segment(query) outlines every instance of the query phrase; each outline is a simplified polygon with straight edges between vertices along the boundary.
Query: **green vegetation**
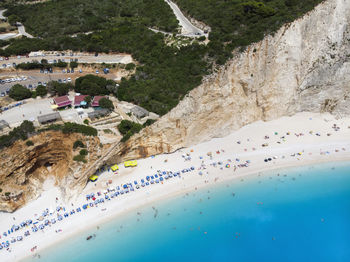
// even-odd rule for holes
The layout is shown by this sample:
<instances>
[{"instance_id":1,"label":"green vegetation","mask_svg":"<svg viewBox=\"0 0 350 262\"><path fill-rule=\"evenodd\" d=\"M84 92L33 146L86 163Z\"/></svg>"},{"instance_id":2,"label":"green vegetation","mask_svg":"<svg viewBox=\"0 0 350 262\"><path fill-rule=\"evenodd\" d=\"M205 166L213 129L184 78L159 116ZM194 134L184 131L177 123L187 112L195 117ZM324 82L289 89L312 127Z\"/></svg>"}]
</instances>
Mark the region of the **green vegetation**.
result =
<instances>
[{"instance_id":1,"label":"green vegetation","mask_svg":"<svg viewBox=\"0 0 350 262\"><path fill-rule=\"evenodd\" d=\"M62 0L58 1L48 1L44 3L25 5L8 4L6 15L17 16L10 20L19 21L25 25L27 32L43 38L50 37L56 37L62 35L70 35L76 33L87 32L99 30L109 27L112 22L126 20L124 19L137 20L141 25L160 28L162 30L174 32L178 26L177 21L168 5L164 1L158 0L135 0L131 1L117 0L103 0L99 1L91 0Z\"/></svg>"},{"instance_id":2,"label":"green vegetation","mask_svg":"<svg viewBox=\"0 0 350 262\"><path fill-rule=\"evenodd\" d=\"M157 121L153 119L150 119L146 120L146 121L143 125L143 127L149 126L156 122Z\"/></svg>"},{"instance_id":3,"label":"green vegetation","mask_svg":"<svg viewBox=\"0 0 350 262\"><path fill-rule=\"evenodd\" d=\"M135 0L131 1L117 0L104 0L100 1L86 0L61 0L29 5L18 5L14 2L5 4L8 9L5 15L16 15L30 33L42 37L33 39L25 38L0 41L0 46L10 45L5 49L0 49L0 55L5 56L12 54L25 54L31 51L44 50L66 50L96 52L117 52L130 53L138 63L135 74L129 79L123 78L117 89L113 81L109 82L96 76L86 76L77 80L75 90L83 94L94 95L101 95L113 93L118 99L134 103L150 111L163 115L176 106L181 99L191 90L200 84L203 76L211 72L217 65L224 64L232 55L233 50L243 50L247 45L260 40L267 34L275 32L284 23L290 22L306 13L323 0L262 0L258 1L250 0L176 0L182 10L191 16L209 25L212 30L209 36L209 45L198 44L198 41L179 48L166 45L164 35L152 32L148 27L153 27L175 33L177 25L176 18L164 0ZM88 32L94 31L90 34L79 34L75 37L69 37L68 34ZM124 67L128 70L132 70L134 66L130 64ZM124 134L126 140L131 131ZM65 93L54 90L58 94ZM205 41L200 37L199 41Z\"/></svg>"},{"instance_id":4,"label":"green vegetation","mask_svg":"<svg viewBox=\"0 0 350 262\"><path fill-rule=\"evenodd\" d=\"M35 129L33 123L29 121L25 120L20 126L15 128L11 131L10 131L8 135L6 135L0 136L0 149L11 146L14 142L21 139L22 140L26 140L29 136L29 135L34 133L35 131Z\"/></svg>"},{"instance_id":5,"label":"green vegetation","mask_svg":"<svg viewBox=\"0 0 350 262\"><path fill-rule=\"evenodd\" d=\"M86 119L82 122L86 125L90 124L89 123L89 120L87 119Z\"/></svg>"},{"instance_id":6,"label":"green vegetation","mask_svg":"<svg viewBox=\"0 0 350 262\"><path fill-rule=\"evenodd\" d=\"M77 124L75 123L67 122L62 125L58 124L53 124L44 129L40 130L42 131L53 130L57 131L61 131L66 134L71 133L80 133L87 136L97 136L98 131L94 128L89 126Z\"/></svg>"},{"instance_id":7,"label":"green vegetation","mask_svg":"<svg viewBox=\"0 0 350 262\"><path fill-rule=\"evenodd\" d=\"M106 98L101 98L99 101L99 105L102 109L103 108L110 110L113 110L114 108L113 102L110 99Z\"/></svg>"},{"instance_id":8,"label":"green vegetation","mask_svg":"<svg viewBox=\"0 0 350 262\"><path fill-rule=\"evenodd\" d=\"M136 133L138 133L143 127L142 125L128 120L122 120L118 127L119 132L123 135L123 138L120 140L123 142L127 141L130 137Z\"/></svg>"},{"instance_id":9,"label":"green vegetation","mask_svg":"<svg viewBox=\"0 0 350 262\"><path fill-rule=\"evenodd\" d=\"M79 147L81 148L85 148L85 146L81 140L76 140L73 145L73 149L75 149Z\"/></svg>"},{"instance_id":10,"label":"green vegetation","mask_svg":"<svg viewBox=\"0 0 350 262\"><path fill-rule=\"evenodd\" d=\"M27 142L26 140L26 145L29 146L33 146L34 145L33 141L29 140Z\"/></svg>"},{"instance_id":11,"label":"green vegetation","mask_svg":"<svg viewBox=\"0 0 350 262\"><path fill-rule=\"evenodd\" d=\"M46 87L42 85L38 85L40 86L37 86L36 91L36 95L39 96L43 97L47 95L48 91Z\"/></svg>"},{"instance_id":12,"label":"green vegetation","mask_svg":"<svg viewBox=\"0 0 350 262\"><path fill-rule=\"evenodd\" d=\"M113 131L109 129L103 129L103 132L107 134L113 134Z\"/></svg>"},{"instance_id":13,"label":"green vegetation","mask_svg":"<svg viewBox=\"0 0 350 262\"><path fill-rule=\"evenodd\" d=\"M79 155L81 154L75 156L74 155L73 160L79 162L87 163L87 160L86 160L84 155Z\"/></svg>"},{"instance_id":14,"label":"green vegetation","mask_svg":"<svg viewBox=\"0 0 350 262\"><path fill-rule=\"evenodd\" d=\"M74 87L72 84L68 83L60 83L56 81L50 81L47 85L47 89L49 94L52 95L59 95L57 96L67 95L69 91L74 89Z\"/></svg>"},{"instance_id":15,"label":"green vegetation","mask_svg":"<svg viewBox=\"0 0 350 262\"><path fill-rule=\"evenodd\" d=\"M30 90L19 84L15 84L17 85L12 86L10 90L9 95L12 99L19 101L20 100L26 99L32 97L32 94Z\"/></svg>"},{"instance_id":16,"label":"green vegetation","mask_svg":"<svg viewBox=\"0 0 350 262\"><path fill-rule=\"evenodd\" d=\"M9 192L5 192L5 195L6 197L10 196L11 193Z\"/></svg>"},{"instance_id":17,"label":"green vegetation","mask_svg":"<svg viewBox=\"0 0 350 262\"><path fill-rule=\"evenodd\" d=\"M85 76L77 78L75 82L75 85L74 90L79 93L88 95L92 96L99 95L107 95L112 92L115 86L115 82L112 80L108 80L105 78L89 74Z\"/></svg>"},{"instance_id":18,"label":"green vegetation","mask_svg":"<svg viewBox=\"0 0 350 262\"><path fill-rule=\"evenodd\" d=\"M85 97L84 100L88 105L89 107L92 101L92 97L89 95Z\"/></svg>"},{"instance_id":19,"label":"green vegetation","mask_svg":"<svg viewBox=\"0 0 350 262\"><path fill-rule=\"evenodd\" d=\"M273 33L285 23L291 22L305 13L313 9L315 5L323 1L321 0L306 0L302 1L294 0L262 0L258 1L248 0L236 0L232 1L222 0L175 0L181 9L191 16L211 26L212 30L209 37L210 41L209 46L209 55L214 58L219 64L223 64L231 55L232 50L238 47L244 47L254 42L260 41L266 34Z\"/></svg>"},{"instance_id":20,"label":"green vegetation","mask_svg":"<svg viewBox=\"0 0 350 262\"><path fill-rule=\"evenodd\" d=\"M63 68L65 68L69 65L65 62L60 61L56 63L49 64L47 60L43 59L42 58L41 62L37 61L22 63L16 65L16 69L28 70L39 69L48 69L56 67Z\"/></svg>"},{"instance_id":21,"label":"green vegetation","mask_svg":"<svg viewBox=\"0 0 350 262\"><path fill-rule=\"evenodd\" d=\"M80 155L84 156L88 155L88 151L85 149L81 149L79 153Z\"/></svg>"}]
</instances>

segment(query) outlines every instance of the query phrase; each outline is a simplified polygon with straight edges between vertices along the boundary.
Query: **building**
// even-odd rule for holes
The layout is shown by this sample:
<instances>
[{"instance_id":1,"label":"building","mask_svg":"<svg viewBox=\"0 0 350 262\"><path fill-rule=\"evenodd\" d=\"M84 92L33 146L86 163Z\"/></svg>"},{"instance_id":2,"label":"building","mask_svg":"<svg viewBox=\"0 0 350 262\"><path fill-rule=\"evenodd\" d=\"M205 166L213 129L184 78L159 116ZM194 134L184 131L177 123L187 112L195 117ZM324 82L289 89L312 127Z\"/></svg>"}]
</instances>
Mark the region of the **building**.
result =
<instances>
[{"instance_id":1,"label":"building","mask_svg":"<svg viewBox=\"0 0 350 262\"><path fill-rule=\"evenodd\" d=\"M91 119L92 119L103 116L107 115L111 112L107 109L99 109L88 113L88 117Z\"/></svg>"},{"instance_id":2,"label":"building","mask_svg":"<svg viewBox=\"0 0 350 262\"><path fill-rule=\"evenodd\" d=\"M106 96L94 96L94 98L91 104L92 107L99 107L99 102L102 98L106 98Z\"/></svg>"},{"instance_id":3,"label":"building","mask_svg":"<svg viewBox=\"0 0 350 262\"><path fill-rule=\"evenodd\" d=\"M71 106L72 105L72 101L69 100L68 96L62 96L54 98L54 102L57 106L57 108L65 108L63 107Z\"/></svg>"},{"instance_id":4,"label":"building","mask_svg":"<svg viewBox=\"0 0 350 262\"><path fill-rule=\"evenodd\" d=\"M140 119L145 117L148 116L149 116L149 112L145 109L139 106L134 106L130 111L138 118Z\"/></svg>"},{"instance_id":5,"label":"building","mask_svg":"<svg viewBox=\"0 0 350 262\"><path fill-rule=\"evenodd\" d=\"M74 106L75 108L80 107L85 107L87 106L87 102L84 100L87 95L77 95L76 97L75 95L74 102Z\"/></svg>"},{"instance_id":6,"label":"building","mask_svg":"<svg viewBox=\"0 0 350 262\"><path fill-rule=\"evenodd\" d=\"M4 130L5 128L9 128L10 127L8 123L4 120L0 120L0 131Z\"/></svg>"},{"instance_id":7,"label":"building","mask_svg":"<svg viewBox=\"0 0 350 262\"><path fill-rule=\"evenodd\" d=\"M57 112L53 113L47 114L46 115L42 115L37 117L38 118L38 122L41 124L45 124L57 121L57 120L61 120L60 114Z\"/></svg>"}]
</instances>

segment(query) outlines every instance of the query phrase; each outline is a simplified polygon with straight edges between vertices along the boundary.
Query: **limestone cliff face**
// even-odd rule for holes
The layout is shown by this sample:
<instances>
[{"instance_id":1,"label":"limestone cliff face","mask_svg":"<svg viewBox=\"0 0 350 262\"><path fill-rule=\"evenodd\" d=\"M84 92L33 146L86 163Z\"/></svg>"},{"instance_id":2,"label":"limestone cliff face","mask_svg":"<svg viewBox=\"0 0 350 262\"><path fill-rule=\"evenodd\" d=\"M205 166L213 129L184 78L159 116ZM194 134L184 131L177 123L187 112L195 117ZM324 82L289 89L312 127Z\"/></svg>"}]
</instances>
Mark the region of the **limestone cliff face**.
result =
<instances>
[{"instance_id":1,"label":"limestone cliff face","mask_svg":"<svg viewBox=\"0 0 350 262\"><path fill-rule=\"evenodd\" d=\"M100 154L99 139L92 137L86 137L79 134L64 134L60 132L49 131L29 138L35 144L28 147L24 141L18 141L12 146L1 151L0 156L0 186L1 190L0 195L0 211L12 212L30 200L38 197L42 191L42 187L45 180L50 177L53 177L57 186L61 189L64 198L68 198L74 195L85 187L88 178L82 174L86 165L73 161L73 156L79 154L79 149L73 150L73 143L78 139L83 141L89 152L87 159L90 162L97 160Z\"/></svg>"},{"instance_id":2,"label":"limestone cliff face","mask_svg":"<svg viewBox=\"0 0 350 262\"><path fill-rule=\"evenodd\" d=\"M326 111L341 115L350 113L350 0L328 0L318 6L312 11L293 23L284 26L272 36L268 36L262 41L252 45L243 53L238 54L215 74L203 81L202 85L190 92L177 107L163 117L156 123L133 137L125 144L120 144L114 155L109 161L110 163L126 159L143 157L155 154L174 151L179 148L189 146L216 137L223 136L245 125L258 120L268 120L302 111L322 112Z\"/></svg>"}]
</instances>

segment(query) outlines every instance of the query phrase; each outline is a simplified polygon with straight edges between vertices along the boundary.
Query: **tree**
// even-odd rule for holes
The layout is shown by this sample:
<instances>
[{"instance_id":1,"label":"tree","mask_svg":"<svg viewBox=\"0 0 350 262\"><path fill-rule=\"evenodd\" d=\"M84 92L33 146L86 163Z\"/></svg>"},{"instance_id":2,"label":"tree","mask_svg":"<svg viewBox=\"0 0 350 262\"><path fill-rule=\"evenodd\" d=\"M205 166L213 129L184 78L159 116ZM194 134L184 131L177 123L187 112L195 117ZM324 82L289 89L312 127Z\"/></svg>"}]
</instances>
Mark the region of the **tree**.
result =
<instances>
[{"instance_id":1,"label":"tree","mask_svg":"<svg viewBox=\"0 0 350 262\"><path fill-rule=\"evenodd\" d=\"M17 22L21 21L20 20L20 18L16 15L11 15L8 17L8 21L10 25L14 26L16 23Z\"/></svg>"},{"instance_id":2,"label":"tree","mask_svg":"<svg viewBox=\"0 0 350 262\"><path fill-rule=\"evenodd\" d=\"M101 108L105 108L109 110L113 110L114 108L113 102L107 98L101 98L99 101L99 105Z\"/></svg>"},{"instance_id":3,"label":"tree","mask_svg":"<svg viewBox=\"0 0 350 262\"><path fill-rule=\"evenodd\" d=\"M36 93L37 95L42 97L46 96L48 92L46 87L42 85L39 85L36 89Z\"/></svg>"},{"instance_id":4,"label":"tree","mask_svg":"<svg viewBox=\"0 0 350 262\"><path fill-rule=\"evenodd\" d=\"M70 63L70 68L77 68L78 67L78 63L74 61L73 61L71 62Z\"/></svg>"},{"instance_id":5,"label":"tree","mask_svg":"<svg viewBox=\"0 0 350 262\"><path fill-rule=\"evenodd\" d=\"M90 105L92 100L92 97L89 95L85 97L84 100L88 105Z\"/></svg>"},{"instance_id":6,"label":"tree","mask_svg":"<svg viewBox=\"0 0 350 262\"><path fill-rule=\"evenodd\" d=\"M33 95L32 94L30 90L19 84L15 84L17 85L12 86L9 93L9 96L14 99L18 101L21 100L29 98Z\"/></svg>"}]
</instances>

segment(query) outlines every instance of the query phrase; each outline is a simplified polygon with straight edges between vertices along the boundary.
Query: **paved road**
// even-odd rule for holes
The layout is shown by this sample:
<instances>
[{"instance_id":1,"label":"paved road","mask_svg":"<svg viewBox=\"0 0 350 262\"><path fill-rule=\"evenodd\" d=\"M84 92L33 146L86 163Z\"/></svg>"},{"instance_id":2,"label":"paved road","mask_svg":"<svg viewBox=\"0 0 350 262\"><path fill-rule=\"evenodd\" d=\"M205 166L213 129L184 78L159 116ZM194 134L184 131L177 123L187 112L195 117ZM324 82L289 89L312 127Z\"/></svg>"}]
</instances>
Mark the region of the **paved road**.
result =
<instances>
[{"instance_id":1,"label":"paved road","mask_svg":"<svg viewBox=\"0 0 350 262\"><path fill-rule=\"evenodd\" d=\"M4 10L0 10L0 19L5 19L7 18L3 16L3 13L8 9L2 9Z\"/></svg>"},{"instance_id":2,"label":"paved road","mask_svg":"<svg viewBox=\"0 0 350 262\"><path fill-rule=\"evenodd\" d=\"M198 28L191 24L191 23L183 14L179 8L176 4L169 0L165 0L167 4L169 4L179 22L182 27L182 35L191 37L198 36L206 36L202 30Z\"/></svg>"},{"instance_id":3,"label":"paved road","mask_svg":"<svg viewBox=\"0 0 350 262\"><path fill-rule=\"evenodd\" d=\"M54 60L58 61L58 59L65 62L75 61L77 59L77 63L86 63L90 64L94 63L98 64L102 63L109 64L118 64L116 63L127 64L133 62L132 56L128 54L100 54L96 56L90 53L73 53L71 54L66 52L58 52L55 54L47 54L43 56L33 56L29 57L23 56L15 56L9 57L9 60L0 60L0 67L4 64L13 63L19 64L20 63L31 62L35 60L40 62L42 59L46 59L49 63L54 61ZM61 54L63 53L66 55Z\"/></svg>"},{"instance_id":4,"label":"paved road","mask_svg":"<svg viewBox=\"0 0 350 262\"><path fill-rule=\"evenodd\" d=\"M21 23L17 22L17 26L18 28L19 34L25 36L29 38L34 38L32 35L28 34L25 30L25 28Z\"/></svg>"}]
</instances>

